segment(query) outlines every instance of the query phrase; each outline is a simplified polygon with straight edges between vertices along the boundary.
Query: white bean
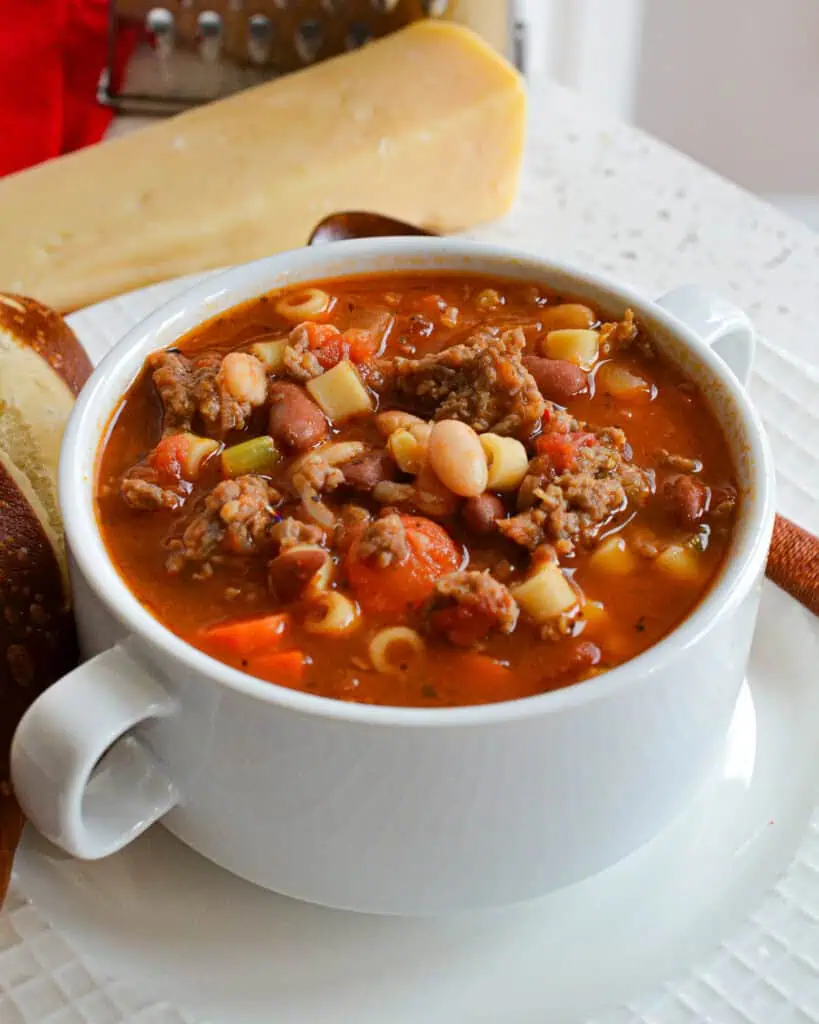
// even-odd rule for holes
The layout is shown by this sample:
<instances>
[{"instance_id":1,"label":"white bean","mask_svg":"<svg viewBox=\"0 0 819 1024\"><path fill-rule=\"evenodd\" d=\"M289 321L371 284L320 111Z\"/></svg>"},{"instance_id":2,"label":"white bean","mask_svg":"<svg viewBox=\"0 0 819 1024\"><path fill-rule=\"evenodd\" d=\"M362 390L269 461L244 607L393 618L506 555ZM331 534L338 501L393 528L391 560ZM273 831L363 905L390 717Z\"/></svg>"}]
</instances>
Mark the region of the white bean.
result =
<instances>
[{"instance_id":1,"label":"white bean","mask_svg":"<svg viewBox=\"0 0 819 1024\"><path fill-rule=\"evenodd\" d=\"M261 406L266 399L267 380L264 366L255 356L242 352L231 352L224 357L219 373L220 383L237 401L246 402L253 406Z\"/></svg>"},{"instance_id":2,"label":"white bean","mask_svg":"<svg viewBox=\"0 0 819 1024\"><path fill-rule=\"evenodd\" d=\"M455 494L464 497L473 497L482 493L487 487L488 477L487 459L477 433L468 425L456 420L442 420L433 425L428 444L428 460L430 466L440 481Z\"/></svg>"}]
</instances>

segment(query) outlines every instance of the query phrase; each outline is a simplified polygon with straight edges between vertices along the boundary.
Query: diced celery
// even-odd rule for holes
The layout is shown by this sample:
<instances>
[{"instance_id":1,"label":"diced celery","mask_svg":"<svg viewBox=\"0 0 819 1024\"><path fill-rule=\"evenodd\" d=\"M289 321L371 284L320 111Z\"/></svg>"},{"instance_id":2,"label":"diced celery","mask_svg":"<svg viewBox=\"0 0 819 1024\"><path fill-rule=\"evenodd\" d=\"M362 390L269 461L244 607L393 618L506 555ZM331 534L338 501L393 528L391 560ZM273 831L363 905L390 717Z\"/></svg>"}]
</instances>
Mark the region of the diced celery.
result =
<instances>
[{"instance_id":1,"label":"diced celery","mask_svg":"<svg viewBox=\"0 0 819 1024\"><path fill-rule=\"evenodd\" d=\"M280 458L280 454L272 437L265 435L245 441L226 449L222 454L222 468L225 475L234 477L249 473L266 474L273 470Z\"/></svg>"}]
</instances>

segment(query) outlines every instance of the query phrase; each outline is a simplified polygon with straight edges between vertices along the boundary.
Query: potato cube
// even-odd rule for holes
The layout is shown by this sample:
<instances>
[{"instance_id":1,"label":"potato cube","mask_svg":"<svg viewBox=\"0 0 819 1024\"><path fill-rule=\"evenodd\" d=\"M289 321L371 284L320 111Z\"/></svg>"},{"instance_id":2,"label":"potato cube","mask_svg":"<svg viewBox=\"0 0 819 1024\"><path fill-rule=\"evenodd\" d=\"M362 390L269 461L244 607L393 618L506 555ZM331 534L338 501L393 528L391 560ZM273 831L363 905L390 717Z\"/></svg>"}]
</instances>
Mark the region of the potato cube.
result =
<instances>
[{"instance_id":1,"label":"potato cube","mask_svg":"<svg viewBox=\"0 0 819 1024\"><path fill-rule=\"evenodd\" d=\"M556 563L548 562L543 564L527 579L510 589L515 599L523 610L537 622L542 624L575 607L579 600L578 595L567 578Z\"/></svg>"},{"instance_id":2,"label":"potato cube","mask_svg":"<svg viewBox=\"0 0 819 1024\"><path fill-rule=\"evenodd\" d=\"M596 330L586 329L559 329L548 332L543 346L544 354L549 358L565 360L575 364L587 371L591 369L598 358L599 350L599 335Z\"/></svg>"},{"instance_id":3,"label":"potato cube","mask_svg":"<svg viewBox=\"0 0 819 1024\"><path fill-rule=\"evenodd\" d=\"M596 569L610 574L625 575L633 571L636 565L636 557L623 537L615 534L605 538L596 549L589 560L589 564Z\"/></svg>"},{"instance_id":4,"label":"potato cube","mask_svg":"<svg viewBox=\"0 0 819 1024\"><path fill-rule=\"evenodd\" d=\"M665 548L654 561L655 565L670 575L682 581L695 582L700 578L702 572L700 559L698 553L691 547L673 544Z\"/></svg>"},{"instance_id":5,"label":"potato cube","mask_svg":"<svg viewBox=\"0 0 819 1024\"><path fill-rule=\"evenodd\" d=\"M348 361L342 361L319 376L307 382L306 387L311 396L318 404L331 422L338 423L357 415L372 412L374 407L369 393L362 382L354 366Z\"/></svg>"}]
</instances>

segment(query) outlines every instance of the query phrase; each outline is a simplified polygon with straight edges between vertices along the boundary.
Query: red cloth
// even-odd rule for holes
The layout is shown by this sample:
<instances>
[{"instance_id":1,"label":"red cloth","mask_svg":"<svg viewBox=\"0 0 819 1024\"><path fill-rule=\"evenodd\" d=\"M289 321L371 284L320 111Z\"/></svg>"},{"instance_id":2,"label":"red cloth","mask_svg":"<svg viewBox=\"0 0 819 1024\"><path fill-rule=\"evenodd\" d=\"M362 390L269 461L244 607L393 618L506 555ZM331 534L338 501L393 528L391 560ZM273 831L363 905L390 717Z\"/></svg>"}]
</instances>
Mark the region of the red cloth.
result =
<instances>
[{"instance_id":1,"label":"red cloth","mask_svg":"<svg viewBox=\"0 0 819 1024\"><path fill-rule=\"evenodd\" d=\"M108 0L0 0L0 11L3 15L3 29L0 33L0 177L100 140L113 114L97 102L96 93L100 74L107 62L108 32ZM120 74L135 41L131 34L118 39L115 76Z\"/></svg>"}]
</instances>

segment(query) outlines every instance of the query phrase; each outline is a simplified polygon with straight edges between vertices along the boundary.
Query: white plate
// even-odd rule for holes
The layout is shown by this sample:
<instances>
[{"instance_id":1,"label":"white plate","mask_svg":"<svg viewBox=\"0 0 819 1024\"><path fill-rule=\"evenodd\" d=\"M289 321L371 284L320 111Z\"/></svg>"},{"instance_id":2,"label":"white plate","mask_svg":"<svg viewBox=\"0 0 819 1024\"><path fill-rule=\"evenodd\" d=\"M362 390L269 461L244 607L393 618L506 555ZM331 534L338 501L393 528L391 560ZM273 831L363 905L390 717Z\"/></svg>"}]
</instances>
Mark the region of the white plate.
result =
<instances>
[{"instance_id":1,"label":"white plate","mask_svg":"<svg viewBox=\"0 0 819 1024\"><path fill-rule=\"evenodd\" d=\"M8 910L0 918L0 1021L4 1024L178 1024L182 1021L217 1024L321 1024L332 1021L449 1024L492 1022L578 1023L596 1015L597 1024L681 1024L704 1019L720 1024L819 1024L819 685L819 631L815 620L774 588L767 586L750 671L720 768L699 798L663 836L621 864L594 879L526 907L441 922L393 921L320 910L253 889L207 863L158 828L118 857L95 864L72 862L28 832L19 856ZM818 484L819 426L809 400L816 392L817 372L764 346L753 388L770 423L784 484L785 510L816 530L816 507L808 501ZM181 286L173 282L78 314L74 324L95 359L137 319ZM699 963L686 977L668 984L686 963ZM800 456L789 463L795 440Z\"/></svg>"}]
</instances>

